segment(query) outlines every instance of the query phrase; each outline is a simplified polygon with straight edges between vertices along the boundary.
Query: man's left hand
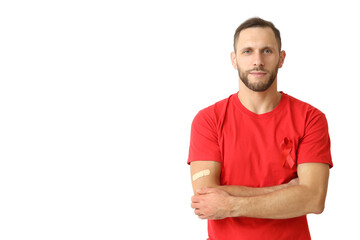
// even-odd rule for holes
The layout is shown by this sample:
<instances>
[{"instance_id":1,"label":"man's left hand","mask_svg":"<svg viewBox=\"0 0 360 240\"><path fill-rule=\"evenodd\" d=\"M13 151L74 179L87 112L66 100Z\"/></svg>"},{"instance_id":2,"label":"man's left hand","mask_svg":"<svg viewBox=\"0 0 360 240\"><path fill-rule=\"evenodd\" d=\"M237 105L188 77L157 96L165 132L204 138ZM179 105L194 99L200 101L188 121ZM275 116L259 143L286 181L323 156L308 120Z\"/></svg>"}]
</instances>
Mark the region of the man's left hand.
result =
<instances>
[{"instance_id":1,"label":"man's left hand","mask_svg":"<svg viewBox=\"0 0 360 240\"><path fill-rule=\"evenodd\" d=\"M222 190L215 188L204 188L197 191L197 195L192 197L192 202L191 207L195 209L194 211L197 216L201 219L221 219L225 218L230 217L231 209L231 196L226 192Z\"/></svg>"}]
</instances>

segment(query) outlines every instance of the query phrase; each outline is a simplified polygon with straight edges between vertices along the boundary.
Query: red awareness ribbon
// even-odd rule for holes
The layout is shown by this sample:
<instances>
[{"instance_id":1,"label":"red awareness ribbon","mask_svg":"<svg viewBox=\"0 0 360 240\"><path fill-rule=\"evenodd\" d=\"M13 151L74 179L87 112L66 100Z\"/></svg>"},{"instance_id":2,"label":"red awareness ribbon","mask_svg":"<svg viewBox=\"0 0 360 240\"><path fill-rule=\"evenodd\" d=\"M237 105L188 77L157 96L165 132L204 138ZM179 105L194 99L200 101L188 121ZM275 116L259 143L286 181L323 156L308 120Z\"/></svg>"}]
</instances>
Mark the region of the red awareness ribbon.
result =
<instances>
[{"instance_id":1,"label":"red awareness ribbon","mask_svg":"<svg viewBox=\"0 0 360 240\"><path fill-rule=\"evenodd\" d=\"M291 156L290 151L291 153L292 147L292 141L286 137L285 137L281 143L280 145L282 150L282 155L281 162L284 167L286 163L287 162L291 169L295 164L295 162Z\"/></svg>"}]
</instances>

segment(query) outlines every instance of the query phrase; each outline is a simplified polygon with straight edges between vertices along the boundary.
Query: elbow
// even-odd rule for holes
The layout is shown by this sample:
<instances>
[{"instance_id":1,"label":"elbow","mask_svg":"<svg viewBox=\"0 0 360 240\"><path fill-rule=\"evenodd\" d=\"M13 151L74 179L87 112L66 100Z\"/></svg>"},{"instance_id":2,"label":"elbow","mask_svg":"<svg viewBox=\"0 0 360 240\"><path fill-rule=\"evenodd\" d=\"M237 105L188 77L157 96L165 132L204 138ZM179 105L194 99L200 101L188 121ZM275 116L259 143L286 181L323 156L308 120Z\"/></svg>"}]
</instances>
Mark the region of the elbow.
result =
<instances>
[{"instance_id":1,"label":"elbow","mask_svg":"<svg viewBox=\"0 0 360 240\"><path fill-rule=\"evenodd\" d=\"M326 191L322 191L317 189L313 190L314 189L309 189L309 193L308 191L306 195L307 209L305 210L307 213L308 214L320 214L324 212L325 206L326 195Z\"/></svg>"},{"instance_id":2,"label":"elbow","mask_svg":"<svg viewBox=\"0 0 360 240\"><path fill-rule=\"evenodd\" d=\"M311 206L311 211L310 209L309 213L318 214L324 213L323 212L325 208L325 199L315 199L314 201L313 199Z\"/></svg>"},{"instance_id":3,"label":"elbow","mask_svg":"<svg viewBox=\"0 0 360 240\"><path fill-rule=\"evenodd\" d=\"M324 211L325 207L325 205L324 204L320 204L314 208L313 213L316 214L320 214Z\"/></svg>"}]
</instances>

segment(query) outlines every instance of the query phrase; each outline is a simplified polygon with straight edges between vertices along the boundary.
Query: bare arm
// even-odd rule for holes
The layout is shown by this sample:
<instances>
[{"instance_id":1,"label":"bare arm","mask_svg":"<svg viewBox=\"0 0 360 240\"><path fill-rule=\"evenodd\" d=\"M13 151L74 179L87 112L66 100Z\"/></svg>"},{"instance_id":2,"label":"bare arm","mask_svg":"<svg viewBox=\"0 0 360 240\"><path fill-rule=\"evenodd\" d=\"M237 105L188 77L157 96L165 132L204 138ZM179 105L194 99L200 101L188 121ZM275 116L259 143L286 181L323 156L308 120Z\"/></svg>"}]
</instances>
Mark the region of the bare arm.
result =
<instances>
[{"instance_id":1,"label":"bare arm","mask_svg":"<svg viewBox=\"0 0 360 240\"><path fill-rule=\"evenodd\" d=\"M311 213L321 213L324 209L328 183L329 173L329 168L328 164L320 163L306 163L298 165L299 185L291 187L261 196L246 198L239 198L235 199L232 211L232 216L244 216L262 218L272 218L276 219L281 218L289 218L296 217Z\"/></svg>"},{"instance_id":2,"label":"bare arm","mask_svg":"<svg viewBox=\"0 0 360 240\"><path fill-rule=\"evenodd\" d=\"M194 195L195 195L197 191L205 187L213 187L211 188L217 187L220 185L221 163L214 161L195 161L190 164L191 179ZM209 175L204 176L200 177L195 180L194 180L193 176L198 173L205 170L209 170Z\"/></svg>"},{"instance_id":3,"label":"bare arm","mask_svg":"<svg viewBox=\"0 0 360 240\"><path fill-rule=\"evenodd\" d=\"M191 163L190 167L191 171L192 183L194 194L199 190L205 187L217 188L222 190L233 196L244 197L257 196L273 192L290 186L297 185L299 179L294 179L289 183L275 186L259 188L255 188L242 186L230 185L232 186L226 185L220 185L221 163L214 161L196 161ZM209 175L203 176L198 178L194 181L192 176L204 170L209 170Z\"/></svg>"},{"instance_id":4,"label":"bare arm","mask_svg":"<svg viewBox=\"0 0 360 240\"><path fill-rule=\"evenodd\" d=\"M292 180L288 183L268 187L264 187L258 188L242 186L232 185L226 185L218 186L217 188L227 192L228 193L233 196L242 197L247 197L258 196L266 194L282 189L286 187L293 186L298 184L298 178Z\"/></svg>"},{"instance_id":5,"label":"bare arm","mask_svg":"<svg viewBox=\"0 0 360 240\"><path fill-rule=\"evenodd\" d=\"M292 186L275 191L262 195L250 197L236 197L228 195L225 191L219 189L213 188L202 189L204 190L199 192L199 195L192 198L192 207L195 208L195 212L201 219L219 219L227 217L237 217L241 216L261 218L281 219L301 216L310 213L321 213L324 208L329 175L329 165L321 163L305 163L298 166L299 185Z\"/></svg>"}]
</instances>

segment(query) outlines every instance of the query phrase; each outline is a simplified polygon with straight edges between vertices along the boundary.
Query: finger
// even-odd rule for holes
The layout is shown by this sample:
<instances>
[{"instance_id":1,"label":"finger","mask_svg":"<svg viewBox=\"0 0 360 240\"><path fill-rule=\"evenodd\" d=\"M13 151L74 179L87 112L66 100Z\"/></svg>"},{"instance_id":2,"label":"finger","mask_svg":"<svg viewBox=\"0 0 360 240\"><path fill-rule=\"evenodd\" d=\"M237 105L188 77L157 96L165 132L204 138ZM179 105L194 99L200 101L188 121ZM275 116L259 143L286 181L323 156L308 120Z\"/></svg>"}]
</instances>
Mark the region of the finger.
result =
<instances>
[{"instance_id":1,"label":"finger","mask_svg":"<svg viewBox=\"0 0 360 240\"><path fill-rule=\"evenodd\" d=\"M194 211L195 215L199 215L197 216L201 215L200 209L196 208Z\"/></svg>"},{"instance_id":2,"label":"finger","mask_svg":"<svg viewBox=\"0 0 360 240\"><path fill-rule=\"evenodd\" d=\"M201 214L197 216L199 217L197 218L202 219L207 219L207 217L205 215Z\"/></svg>"},{"instance_id":3,"label":"finger","mask_svg":"<svg viewBox=\"0 0 360 240\"><path fill-rule=\"evenodd\" d=\"M198 203L192 203L191 206L191 208L196 209L194 208L199 208L200 206L200 204Z\"/></svg>"},{"instance_id":4,"label":"finger","mask_svg":"<svg viewBox=\"0 0 360 240\"><path fill-rule=\"evenodd\" d=\"M192 202L195 203L199 202L200 200L198 196L193 196L191 199Z\"/></svg>"}]
</instances>

